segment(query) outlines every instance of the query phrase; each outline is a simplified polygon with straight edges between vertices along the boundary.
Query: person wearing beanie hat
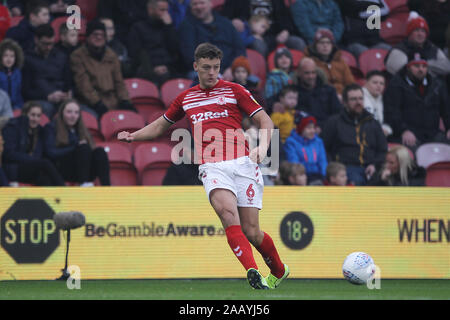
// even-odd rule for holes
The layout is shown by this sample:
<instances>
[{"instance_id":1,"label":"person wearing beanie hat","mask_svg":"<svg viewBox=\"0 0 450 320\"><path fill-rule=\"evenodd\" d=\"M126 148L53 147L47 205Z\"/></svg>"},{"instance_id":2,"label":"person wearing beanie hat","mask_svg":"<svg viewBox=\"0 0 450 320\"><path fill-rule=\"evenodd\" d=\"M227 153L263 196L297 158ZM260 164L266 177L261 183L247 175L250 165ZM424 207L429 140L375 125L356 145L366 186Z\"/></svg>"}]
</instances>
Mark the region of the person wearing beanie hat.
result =
<instances>
[{"instance_id":1,"label":"person wearing beanie hat","mask_svg":"<svg viewBox=\"0 0 450 320\"><path fill-rule=\"evenodd\" d=\"M274 58L274 62L275 68L280 69L288 73L290 72L293 65L293 59L292 54L288 48L286 47L279 47L275 52Z\"/></svg>"},{"instance_id":2,"label":"person wearing beanie hat","mask_svg":"<svg viewBox=\"0 0 450 320\"><path fill-rule=\"evenodd\" d=\"M267 76L264 93L266 102L270 110L272 109L272 105L277 101L278 95L284 87L292 83L291 78L293 76L293 72L291 70L293 66L293 59L292 55L290 51L287 47L279 47L275 52L274 57L274 61L275 69L271 70Z\"/></svg>"},{"instance_id":3,"label":"person wearing beanie hat","mask_svg":"<svg viewBox=\"0 0 450 320\"><path fill-rule=\"evenodd\" d=\"M264 105L263 99L258 89L259 79L257 76L251 74L251 67L249 62L247 58L243 56L239 56L232 62L231 68L233 79L232 81L241 85L251 92L254 97L260 104Z\"/></svg>"},{"instance_id":4,"label":"person wearing beanie hat","mask_svg":"<svg viewBox=\"0 0 450 320\"><path fill-rule=\"evenodd\" d=\"M119 59L112 49L106 46L106 29L104 24L96 19L88 23L86 34L86 40L84 45L74 51L70 57L70 66L74 76L74 82L77 94L77 99L83 104L93 109L99 117L111 109L122 109L134 111L135 110L129 98L127 90L124 83Z\"/></svg>"},{"instance_id":5,"label":"person wearing beanie hat","mask_svg":"<svg viewBox=\"0 0 450 320\"><path fill-rule=\"evenodd\" d=\"M330 85L334 87L340 96L345 86L354 83L354 78L349 67L342 58L341 51L336 47L333 33L327 29L320 28L316 32L314 38L314 43L305 50L307 56L311 57L316 63L318 68L320 68L325 74Z\"/></svg>"},{"instance_id":6,"label":"person wearing beanie hat","mask_svg":"<svg viewBox=\"0 0 450 320\"><path fill-rule=\"evenodd\" d=\"M326 174L326 169L328 164L327 157L322 139L316 135L316 127L317 121L313 116L303 111L297 111L295 114L295 120L296 128L292 130L291 134L287 139L284 148L287 161L294 163L302 163L305 167L309 185L322 185Z\"/></svg>"},{"instance_id":7,"label":"person wearing beanie hat","mask_svg":"<svg viewBox=\"0 0 450 320\"><path fill-rule=\"evenodd\" d=\"M450 60L445 56L444 52L429 40L429 27L427 21L416 12L412 11L410 13L407 25L407 31L406 39L395 46L388 54L385 60L386 70L393 75L399 72L408 62L408 56L413 53L419 52L428 63L432 75L445 75L450 74Z\"/></svg>"}]
</instances>

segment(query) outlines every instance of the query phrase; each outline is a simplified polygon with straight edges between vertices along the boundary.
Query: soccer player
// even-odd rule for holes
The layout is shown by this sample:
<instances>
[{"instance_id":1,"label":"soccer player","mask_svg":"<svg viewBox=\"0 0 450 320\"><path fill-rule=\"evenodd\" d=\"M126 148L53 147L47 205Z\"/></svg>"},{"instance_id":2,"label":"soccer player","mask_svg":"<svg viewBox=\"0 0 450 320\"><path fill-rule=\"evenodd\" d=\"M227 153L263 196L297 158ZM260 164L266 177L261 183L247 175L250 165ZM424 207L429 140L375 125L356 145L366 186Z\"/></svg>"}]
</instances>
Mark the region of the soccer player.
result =
<instances>
[{"instance_id":1,"label":"soccer player","mask_svg":"<svg viewBox=\"0 0 450 320\"><path fill-rule=\"evenodd\" d=\"M133 133L123 132L118 133L118 140L127 142L151 140L159 136L173 124L183 118L185 114L190 118L196 149L202 164L199 167L199 174L211 204L220 219L225 230L228 243L236 257L246 270L249 284L255 289L275 289L289 274L289 267L282 263L271 237L259 228L259 211L262 207L263 179L258 163L262 161L269 147L272 131L274 127L270 118L248 91L238 84L218 79L222 56L221 50L212 44L204 43L196 47L194 69L198 74L199 84L181 93L174 101L164 115L145 127ZM253 119L260 128L260 142L259 146L250 151L243 137L241 124L243 112ZM250 243L259 251L271 272L265 279L261 274L255 261ZM261 134L265 130L266 134Z\"/></svg>"}]
</instances>

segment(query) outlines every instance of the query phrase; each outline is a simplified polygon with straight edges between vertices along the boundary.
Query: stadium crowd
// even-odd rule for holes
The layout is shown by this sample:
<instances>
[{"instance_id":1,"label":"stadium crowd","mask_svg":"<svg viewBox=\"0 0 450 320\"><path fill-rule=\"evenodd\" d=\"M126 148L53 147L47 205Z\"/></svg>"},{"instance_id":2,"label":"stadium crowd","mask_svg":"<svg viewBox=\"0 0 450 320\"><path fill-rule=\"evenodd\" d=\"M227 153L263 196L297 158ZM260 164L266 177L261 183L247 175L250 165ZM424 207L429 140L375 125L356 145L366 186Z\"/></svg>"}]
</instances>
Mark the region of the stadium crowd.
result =
<instances>
[{"instance_id":1,"label":"stadium crowd","mask_svg":"<svg viewBox=\"0 0 450 320\"><path fill-rule=\"evenodd\" d=\"M92 1L59 0L9 0L0 5L0 102L1 150L0 186L36 185L41 186L79 185L84 186L122 184L111 176L114 168L109 153L114 135L109 139L99 134L107 116L120 109L124 115L135 113L148 122L168 107L162 93L168 91L171 99L185 87L178 82L178 91L167 89L175 80L182 79L197 85L197 76L192 66L194 51L199 44L210 41L224 52L220 77L243 85L265 109L280 132L280 167L278 175L265 177L265 185L367 185L390 186L425 185L426 169L417 164L415 154L421 145L432 143L450 144L450 0L359 1L353 0L103 0ZM198 184L196 165L181 164L170 167L162 183L166 185ZM131 95L129 82L132 78L152 82L158 91L144 103ZM79 4L83 20L81 30L72 30L66 25L67 7ZM368 28L371 13L366 9L374 3L380 8L381 28ZM163 106L152 114L144 110L148 100ZM254 125L247 117L243 123L244 129L251 129ZM170 144L170 138L164 137L160 141Z\"/></svg>"}]
</instances>

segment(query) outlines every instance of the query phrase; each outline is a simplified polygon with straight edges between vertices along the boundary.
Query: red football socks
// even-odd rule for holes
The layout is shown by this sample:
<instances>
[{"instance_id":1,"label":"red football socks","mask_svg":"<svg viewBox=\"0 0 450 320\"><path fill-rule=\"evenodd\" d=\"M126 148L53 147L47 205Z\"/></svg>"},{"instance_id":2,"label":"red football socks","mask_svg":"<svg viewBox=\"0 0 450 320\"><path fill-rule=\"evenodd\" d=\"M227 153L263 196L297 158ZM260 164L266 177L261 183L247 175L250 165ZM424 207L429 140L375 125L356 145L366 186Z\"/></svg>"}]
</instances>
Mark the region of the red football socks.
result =
<instances>
[{"instance_id":1,"label":"red football socks","mask_svg":"<svg viewBox=\"0 0 450 320\"><path fill-rule=\"evenodd\" d=\"M245 269L246 270L251 268L258 269L255 261L253 255L250 243L242 231L242 230L240 225L234 225L229 227L225 230L229 246L230 246L233 252Z\"/></svg>"},{"instance_id":2,"label":"red football socks","mask_svg":"<svg viewBox=\"0 0 450 320\"><path fill-rule=\"evenodd\" d=\"M284 265L281 261L278 253L271 237L266 233L264 233L264 237L261 244L257 250L259 251L267 265L270 268L271 272L275 277L280 278L284 275Z\"/></svg>"}]
</instances>

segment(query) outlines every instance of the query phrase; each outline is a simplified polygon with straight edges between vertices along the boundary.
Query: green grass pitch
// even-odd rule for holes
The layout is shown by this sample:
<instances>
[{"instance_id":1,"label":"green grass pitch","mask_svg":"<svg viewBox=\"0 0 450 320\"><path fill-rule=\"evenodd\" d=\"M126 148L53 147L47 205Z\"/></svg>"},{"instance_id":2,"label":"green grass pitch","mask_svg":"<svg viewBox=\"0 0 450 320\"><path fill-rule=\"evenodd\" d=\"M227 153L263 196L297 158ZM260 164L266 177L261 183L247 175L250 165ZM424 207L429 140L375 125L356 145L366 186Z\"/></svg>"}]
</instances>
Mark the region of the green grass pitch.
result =
<instances>
[{"instance_id":1,"label":"green grass pitch","mask_svg":"<svg viewBox=\"0 0 450 320\"><path fill-rule=\"evenodd\" d=\"M244 278L234 280L90 280L81 281L81 290L68 290L65 281L0 281L0 300L16 299L25 300L46 300L51 299L60 300L89 300L93 299L104 300L227 300L334 300L351 300L355 299L374 300L450 300L450 280L381 280L381 289L370 290L365 286L352 285L344 280L313 280L287 279L278 289L268 291L252 290Z\"/></svg>"}]
</instances>

